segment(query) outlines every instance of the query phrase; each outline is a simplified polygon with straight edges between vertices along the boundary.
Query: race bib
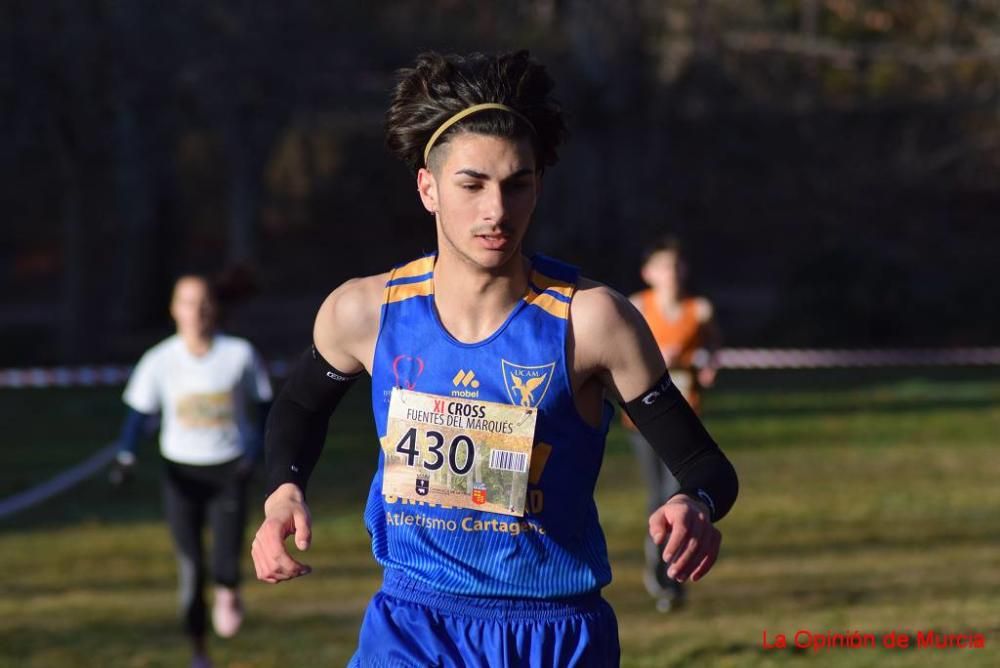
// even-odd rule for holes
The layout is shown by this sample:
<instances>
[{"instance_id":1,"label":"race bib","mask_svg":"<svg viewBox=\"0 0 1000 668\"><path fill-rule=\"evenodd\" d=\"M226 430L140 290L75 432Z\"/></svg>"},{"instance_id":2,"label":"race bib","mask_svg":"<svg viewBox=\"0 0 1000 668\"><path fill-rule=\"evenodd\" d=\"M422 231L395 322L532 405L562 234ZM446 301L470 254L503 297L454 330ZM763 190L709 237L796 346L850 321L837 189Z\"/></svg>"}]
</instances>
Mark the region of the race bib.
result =
<instances>
[{"instance_id":1,"label":"race bib","mask_svg":"<svg viewBox=\"0 0 1000 668\"><path fill-rule=\"evenodd\" d=\"M411 391L396 387L391 393L386 436L382 441L384 462L382 494L424 502L523 517L527 489L528 475L537 417L537 409L494 402L441 396Z\"/></svg>"},{"instance_id":2,"label":"race bib","mask_svg":"<svg viewBox=\"0 0 1000 668\"><path fill-rule=\"evenodd\" d=\"M234 412L232 392L227 391L212 393L192 393L181 396L176 402L176 414L178 423L187 428L221 428L232 424L234 419Z\"/></svg>"}]
</instances>

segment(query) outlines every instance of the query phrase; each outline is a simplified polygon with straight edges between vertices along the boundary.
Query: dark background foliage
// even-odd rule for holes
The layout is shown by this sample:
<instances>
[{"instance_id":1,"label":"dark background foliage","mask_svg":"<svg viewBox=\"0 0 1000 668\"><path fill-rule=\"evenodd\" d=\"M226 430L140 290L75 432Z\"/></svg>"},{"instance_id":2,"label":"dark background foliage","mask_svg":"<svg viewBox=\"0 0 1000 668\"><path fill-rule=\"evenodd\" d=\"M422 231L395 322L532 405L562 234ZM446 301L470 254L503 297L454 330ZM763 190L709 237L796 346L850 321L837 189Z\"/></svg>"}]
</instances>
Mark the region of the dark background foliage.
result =
<instances>
[{"instance_id":1,"label":"dark background foliage","mask_svg":"<svg viewBox=\"0 0 1000 668\"><path fill-rule=\"evenodd\" d=\"M528 248L579 263L587 274L626 292L639 287L636 263L645 239L667 231L682 237L692 264L692 288L715 300L729 346L928 346L996 344L1000 330L994 274L1000 207L1000 0L749 0L745 2L562 0L463 3L456 0L250 3L233 1L15 0L0 6L0 161L0 365L127 360L169 330L165 304L173 276L191 269L222 277L232 330L252 337L269 355L283 355L308 341L311 318L324 295L347 277L378 272L434 247L433 227L416 199L411 175L382 149L382 120L395 70L423 49L496 51L527 47L552 70L572 134L559 165L549 171Z\"/></svg>"}]
</instances>

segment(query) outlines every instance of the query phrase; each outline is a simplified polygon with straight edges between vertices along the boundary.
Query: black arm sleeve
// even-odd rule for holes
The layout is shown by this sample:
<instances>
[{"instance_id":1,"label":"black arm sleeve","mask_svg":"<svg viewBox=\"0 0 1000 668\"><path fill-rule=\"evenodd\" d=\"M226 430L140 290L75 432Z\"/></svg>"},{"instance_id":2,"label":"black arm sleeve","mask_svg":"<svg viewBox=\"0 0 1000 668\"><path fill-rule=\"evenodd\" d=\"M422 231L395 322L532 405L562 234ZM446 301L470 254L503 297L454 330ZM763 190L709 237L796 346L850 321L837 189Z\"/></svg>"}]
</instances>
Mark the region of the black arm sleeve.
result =
<instances>
[{"instance_id":1,"label":"black arm sleeve","mask_svg":"<svg viewBox=\"0 0 1000 668\"><path fill-rule=\"evenodd\" d=\"M680 493L702 500L710 509L713 523L725 516L734 504L738 493L738 478L733 466L709 434L666 372L658 383L649 390L623 406L642 435L650 444L680 484Z\"/></svg>"},{"instance_id":2,"label":"black arm sleeve","mask_svg":"<svg viewBox=\"0 0 1000 668\"><path fill-rule=\"evenodd\" d=\"M348 375L336 370L311 345L295 365L268 413L265 432L266 494L270 495L278 487L287 482L295 483L304 493L310 476L321 454L326 436L330 416L347 390L361 374Z\"/></svg>"}]
</instances>

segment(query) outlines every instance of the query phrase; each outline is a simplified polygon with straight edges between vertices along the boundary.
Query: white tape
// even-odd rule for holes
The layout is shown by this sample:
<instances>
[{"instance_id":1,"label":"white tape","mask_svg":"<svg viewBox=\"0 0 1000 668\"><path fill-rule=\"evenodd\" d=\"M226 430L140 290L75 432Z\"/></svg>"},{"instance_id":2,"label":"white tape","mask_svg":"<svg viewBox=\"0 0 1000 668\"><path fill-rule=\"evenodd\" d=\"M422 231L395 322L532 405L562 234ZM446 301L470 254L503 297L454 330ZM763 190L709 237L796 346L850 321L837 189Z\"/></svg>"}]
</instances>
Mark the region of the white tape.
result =
<instances>
[{"instance_id":1,"label":"white tape","mask_svg":"<svg viewBox=\"0 0 1000 668\"><path fill-rule=\"evenodd\" d=\"M105 468L114 458L119 447L117 443L111 443L103 448L81 463L58 474L46 482L0 501L0 519L37 504L65 491Z\"/></svg>"},{"instance_id":2,"label":"white tape","mask_svg":"<svg viewBox=\"0 0 1000 668\"><path fill-rule=\"evenodd\" d=\"M900 367L1000 365L1000 348L958 348L954 349L824 349L724 349L717 351L717 362L721 368L738 369L789 369L867 367Z\"/></svg>"},{"instance_id":3,"label":"white tape","mask_svg":"<svg viewBox=\"0 0 1000 668\"><path fill-rule=\"evenodd\" d=\"M0 388L28 388L113 386L124 384L132 370L131 366L110 366L97 366L11 369L0 370Z\"/></svg>"},{"instance_id":4,"label":"white tape","mask_svg":"<svg viewBox=\"0 0 1000 668\"><path fill-rule=\"evenodd\" d=\"M753 349L734 348L716 350L716 365L726 369L802 369L811 368L941 366L971 366L1000 365L1000 348L910 349L872 349L868 350L826 349ZM35 388L122 385L127 379L133 367L105 365L99 366L12 369L0 369L0 388ZM0 501L0 518L37 504L68 489L101 470L114 458L118 446L113 442L80 464L57 475L45 483ZM288 362L277 361L270 364L271 374L281 377L287 373Z\"/></svg>"},{"instance_id":5,"label":"white tape","mask_svg":"<svg viewBox=\"0 0 1000 668\"><path fill-rule=\"evenodd\" d=\"M977 366L1000 365L1000 348L974 348L928 349L768 349L726 348L716 351L716 364L723 369L785 369L863 367L946 366ZM132 370L131 366L100 365L96 366L8 369L0 369L0 388L29 388L115 386L124 384ZM269 364L269 372L280 379L288 373L289 362L277 359Z\"/></svg>"},{"instance_id":6,"label":"white tape","mask_svg":"<svg viewBox=\"0 0 1000 668\"><path fill-rule=\"evenodd\" d=\"M71 387L123 386L134 368L126 365L89 365L76 367L25 368L0 369L0 389ZM288 364L281 360L268 364L269 373L276 378L282 378L287 374Z\"/></svg>"}]
</instances>

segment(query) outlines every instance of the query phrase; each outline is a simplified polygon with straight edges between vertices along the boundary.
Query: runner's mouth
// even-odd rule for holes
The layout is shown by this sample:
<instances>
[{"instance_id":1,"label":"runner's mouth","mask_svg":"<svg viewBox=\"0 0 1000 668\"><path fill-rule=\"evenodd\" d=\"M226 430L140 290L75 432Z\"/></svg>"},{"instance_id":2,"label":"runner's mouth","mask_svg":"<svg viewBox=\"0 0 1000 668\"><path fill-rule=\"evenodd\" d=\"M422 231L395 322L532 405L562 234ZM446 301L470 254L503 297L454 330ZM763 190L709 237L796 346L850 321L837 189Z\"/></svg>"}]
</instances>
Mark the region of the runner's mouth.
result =
<instances>
[{"instance_id":1,"label":"runner's mouth","mask_svg":"<svg viewBox=\"0 0 1000 668\"><path fill-rule=\"evenodd\" d=\"M510 239L510 235L503 233L497 233L495 234L483 234L475 235L483 245L490 249L498 249L503 247L509 243Z\"/></svg>"}]
</instances>

